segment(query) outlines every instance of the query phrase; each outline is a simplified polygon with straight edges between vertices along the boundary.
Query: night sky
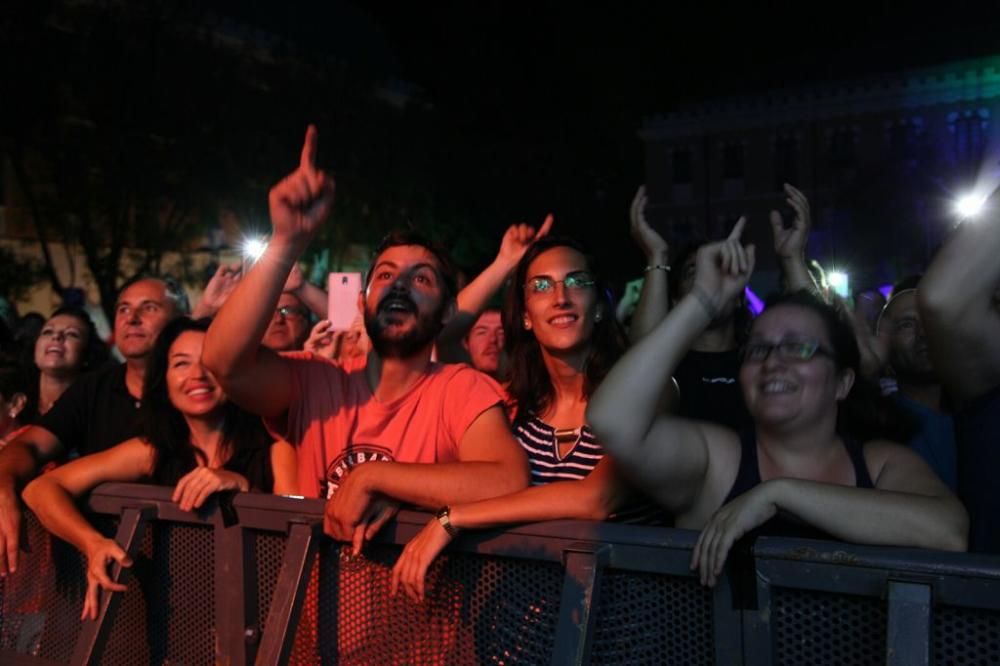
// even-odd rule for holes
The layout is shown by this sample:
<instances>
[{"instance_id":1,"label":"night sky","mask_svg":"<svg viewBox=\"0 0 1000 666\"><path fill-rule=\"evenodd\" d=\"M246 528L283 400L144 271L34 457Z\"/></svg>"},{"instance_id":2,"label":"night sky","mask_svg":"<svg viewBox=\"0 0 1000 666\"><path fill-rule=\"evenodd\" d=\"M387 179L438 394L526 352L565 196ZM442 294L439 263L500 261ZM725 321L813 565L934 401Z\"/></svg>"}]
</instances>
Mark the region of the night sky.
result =
<instances>
[{"instance_id":1,"label":"night sky","mask_svg":"<svg viewBox=\"0 0 1000 666\"><path fill-rule=\"evenodd\" d=\"M997 4L952 2L928 9L910 3L873 2L854 7L838 2L816 10L813 3L656 3L452 2L430 3L308 3L294 14L283 3L259 4L251 12L237 2L226 8L246 20L326 48L354 63L421 86L446 125L457 156L467 156L474 172L477 160L489 162L491 153L503 153L509 173L482 169L482 178L456 183L455 197L501 212L496 219L535 221L553 209L561 229L593 240L607 238L608 224L625 230L628 201L643 176L641 144L636 134L645 117L668 111L685 102L889 71L999 52ZM332 36L326 28L345 15L369 18L372 31ZM630 251L617 232L617 250Z\"/></svg>"},{"instance_id":2,"label":"night sky","mask_svg":"<svg viewBox=\"0 0 1000 666\"><path fill-rule=\"evenodd\" d=\"M200 12L207 8L250 31L255 29L340 58L352 72L366 72L373 82L398 81L417 86L417 98L431 110L440 153L448 156L428 166L435 190L497 241L510 222L538 222L550 211L556 214L556 230L578 236L618 260L611 273L624 278L641 260L626 235L628 203L644 175L642 145L636 134L645 119L689 102L926 65L1000 52L1000 11L996 4L951 2L927 9L914 3L871 2L859 7L838 3L685 3L479 2L297 2L225 0L177 0L176 6ZM289 120L289 156L296 157L301 128L310 118ZM321 126L321 158L336 163L336 145L324 144ZM275 174L295 164L275 164Z\"/></svg>"}]
</instances>

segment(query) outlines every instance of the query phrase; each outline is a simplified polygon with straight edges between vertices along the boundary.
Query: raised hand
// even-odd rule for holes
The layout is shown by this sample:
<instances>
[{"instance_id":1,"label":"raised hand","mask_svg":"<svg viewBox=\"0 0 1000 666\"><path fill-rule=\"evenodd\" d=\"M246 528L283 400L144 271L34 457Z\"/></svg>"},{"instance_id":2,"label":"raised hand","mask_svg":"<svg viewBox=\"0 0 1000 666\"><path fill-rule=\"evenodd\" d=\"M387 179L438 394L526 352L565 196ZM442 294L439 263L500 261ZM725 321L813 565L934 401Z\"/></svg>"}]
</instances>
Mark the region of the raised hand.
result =
<instances>
[{"instance_id":1,"label":"raised hand","mask_svg":"<svg viewBox=\"0 0 1000 666\"><path fill-rule=\"evenodd\" d=\"M777 513L777 505L771 498L769 493L771 486L764 482L718 509L701 532L692 554L691 570L698 570L701 584L713 587L721 573L732 545L749 531L763 524Z\"/></svg>"},{"instance_id":2,"label":"raised hand","mask_svg":"<svg viewBox=\"0 0 1000 666\"><path fill-rule=\"evenodd\" d=\"M238 284L242 276L242 264L237 262L232 264L220 264L215 273L207 284L200 300L192 313L192 318L198 318L212 316L219 311L226 300Z\"/></svg>"},{"instance_id":3,"label":"raised hand","mask_svg":"<svg viewBox=\"0 0 1000 666\"><path fill-rule=\"evenodd\" d=\"M282 291L296 293L302 286L305 280L300 267L297 262L292 264L291 270Z\"/></svg>"},{"instance_id":4,"label":"raised hand","mask_svg":"<svg viewBox=\"0 0 1000 666\"><path fill-rule=\"evenodd\" d=\"M731 233L725 240L704 245L698 251L696 261L696 272L693 289L696 294L700 293L701 297L710 299L716 310L720 309L723 304L740 294L748 282L753 270L755 261L755 249L753 245L743 246L740 241L746 222L745 217L741 217L736 223Z\"/></svg>"},{"instance_id":5,"label":"raised hand","mask_svg":"<svg viewBox=\"0 0 1000 666\"><path fill-rule=\"evenodd\" d=\"M791 185L786 183L783 187L787 197L786 202L795 210L795 216L791 228L785 228L781 215L777 210L770 211L770 221L773 233L775 254L781 259L799 259L804 258L811 225L810 206L808 200L802 192Z\"/></svg>"},{"instance_id":6,"label":"raised hand","mask_svg":"<svg viewBox=\"0 0 1000 666\"><path fill-rule=\"evenodd\" d=\"M526 224L512 224L505 233L496 259L512 268L517 264L531 245L531 244L547 235L551 229L554 221L554 216L550 213L545 218L542 225L537 231L531 226Z\"/></svg>"},{"instance_id":7,"label":"raised hand","mask_svg":"<svg viewBox=\"0 0 1000 666\"><path fill-rule=\"evenodd\" d=\"M311 124L307 129L298 168L271 189L269 195L269 206L274 233L272 241L290 241L301 244L307 243L323 223L332 210L335 188L333 179L315 166L315 159L317 148L317 129Z\"/></svg>"},{"instance_id":8,"label":"raised hand","mask_svg":"<svg viewBox=\"0 0 1000 666\"><path fill-rule=\"evenodd\" d=\"M199 467L182 477L175 488L172 497L172 501L176 502L181 510L186 511L200 508L210 495L216 492L227 490L249 491L249 483L246 478L237 473L220 469L215 469L204 467Z\"/></svg>"},{"instance_id":9,"label":"raised hand","mask_svg":"<svg viewBox=\"0 0 1000 666\"><path fill-rule=\"evenodd\" d=\"M335 331L331 330L331 322L325 319L318 322L313 328L309 336L304 345L304 350L325 358L332 359L336 358L340 340L346 332L344 331Z\"/></svg>"},{"instance_id":10,"label":"raised hand","mask_svg":"<svg viewBox=\"0 0 1000 666\"><path fill-rule=\"evenodd\" d=\"M436 518L429 521L427 525L405 546L393 568L390 586L390 595L395 596L401 587L409 598L417 603L425 599L425 581L428 568L441 551L451 542L452 538Z\"/></svg>"},{"instance_id":11,"label":"raised hand","mask_svg":"<svg viewBox=\"0 0 1000 666\"><path fill-rule=\"evenodd\" d=\"M668 244L648 223L645 213L647 202L645 186L640 186L632 202L630 212L630 230L633 238L644 254L649 264L654 265L666 265L668 260Z\"/></svg>"},{"instance_id":12,"label":"raised hand","mask_svg":"<svg viewBox=\"0 0 1000 666\"><path fill-rule=\"evenodd\" d=\"M133 562L115 541L107 538L99 538L88 546L84 553L87 559L87 587L84 603L81 614L81 620L96 619L99 608L99 589L103 588L109 591L123 592L127 590L127 585L113 582L108 574L108 565L114 561L124 567L131 567Z\"/></svg>"}]
</instances>

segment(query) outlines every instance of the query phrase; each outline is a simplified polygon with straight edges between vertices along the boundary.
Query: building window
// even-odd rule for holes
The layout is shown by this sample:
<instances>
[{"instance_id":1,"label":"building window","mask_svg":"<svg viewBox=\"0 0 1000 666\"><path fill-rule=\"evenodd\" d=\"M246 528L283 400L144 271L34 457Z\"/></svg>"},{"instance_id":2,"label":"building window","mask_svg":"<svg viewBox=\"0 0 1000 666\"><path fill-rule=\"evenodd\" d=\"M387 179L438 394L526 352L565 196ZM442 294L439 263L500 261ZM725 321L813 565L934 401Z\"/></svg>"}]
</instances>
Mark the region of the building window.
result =
<instances>
[{"instance_id":1,"label":"building window","mask_svg":"<svg viewBox=\"0 0 1000 666\"><path fill-rule=\"evenodd\" d=\"M742 180L744 177L744 147L742 143L738 142L731 142L724 145L723 152L723 177L728 180Z\"/></svg>"},{"instance_id":2,"label":"building window","mask_svg":"<svg viewBox=\"0 0 1000 666\"><path fill-rule=\"evenodd\" d=\"M673 152L673 158L672 162L673 172L673 183L676 185L690 185L693 180L692 155L689 148L676 148Z\"/></svg>"},{"instance_id":3,"label":"building window","mask_svg":"<svg viewBox=\"0 0 1000 666\"><path fill-rule=\"evenodd\" d=\"M922 118L918 117L903 118L893 123L888 124L887 129L890 155L897 160L912 161L916 159L920 140L924 132L924 126Z\"/></svg>"},{"instance_id":4,"label":"building window","mask_svg":"<svg viewBox=\"0 0 1000 666\"><path fill-rule=\"evenodd\" d=\"M856 129L852 127L842 127L834 130L830 136L830 161L831 165L837 168L853 168L856 164L856 155L857 133Z\"/></svg>"},{"instance_id":5,"label":"building window","mask_svg":"<svg viewBox=\"0 0 1000 666\"><path fill-rule=\"evenodd\" d=\"M949 113L947 118L949 131L953 137L953 154L956 164L977 164L981 161L990 126L990 111L985 108L981 108L976 111L970 110Z\"/></svg>"},{"instance_id":6,"label":"building window","mask_svg":"<svg viewBox=\"0 0 1000 666\"><path fill-rule=\"evenodd\" d=\"M776 137L774 144L774 169L775 189L780 192L784 183L796 184L797 180L797 139L793 136L788 135Z\"/></svg>"}]
</instances>

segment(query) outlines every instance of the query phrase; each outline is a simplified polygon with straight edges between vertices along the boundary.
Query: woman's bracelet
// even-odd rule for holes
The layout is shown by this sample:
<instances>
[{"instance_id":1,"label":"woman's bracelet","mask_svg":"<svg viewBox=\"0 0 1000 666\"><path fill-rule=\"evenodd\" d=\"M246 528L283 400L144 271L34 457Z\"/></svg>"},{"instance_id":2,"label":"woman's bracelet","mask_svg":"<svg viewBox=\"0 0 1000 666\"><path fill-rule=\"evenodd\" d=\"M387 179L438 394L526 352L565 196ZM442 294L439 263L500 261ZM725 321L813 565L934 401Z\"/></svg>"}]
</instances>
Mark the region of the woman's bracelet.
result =
<instances>
[{"instance_id":1,"label":"woman's bracelet","mask_svg":"<svg viewBox=\"0 0 1000 666\"><path fill-rule=\"evenodd\" d=\"M662 270L669 273L671 269L670 270L670 266L666 265L658 264L653 265L647 265L644 269L644 273L648 273L655 270Z\"/></svg>"}]
</instances>

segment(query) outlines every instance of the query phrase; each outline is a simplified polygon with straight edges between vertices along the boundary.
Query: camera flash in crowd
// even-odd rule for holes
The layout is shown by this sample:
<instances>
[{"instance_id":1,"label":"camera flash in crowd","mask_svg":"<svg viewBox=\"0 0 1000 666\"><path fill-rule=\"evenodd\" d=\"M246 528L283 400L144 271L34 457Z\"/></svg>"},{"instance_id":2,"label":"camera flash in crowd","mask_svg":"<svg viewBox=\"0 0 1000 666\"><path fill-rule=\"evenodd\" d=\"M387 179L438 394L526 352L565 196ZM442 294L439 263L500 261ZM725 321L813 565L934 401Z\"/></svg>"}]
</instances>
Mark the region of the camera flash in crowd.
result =
<instances>
[{"instance_id":1,"label":"camera flash in crowd","mask_svg":"<svg viewBox=\"0 0 1000 666\"><path fill-rule=\"evenodd\" d=\"M986 202L987 197L974 193L957 198L955 205L955 210L959 217L963 220L974 218L979 215L982 211Z\"/></svg>"},{"instance_id":2,"label":"camera flash in crowd","mask_svg":"<svg viewBox=\"0 0 1000 666\"><path fill-rule=\"evenodd\" d=\"M262 238L250 238L243 241L242 252L245 260L252 264L260 259L267 247L267 242Z\"/></svg>"},{"instance_id":3,"label":"camera flash in crowd","mask_svg":"<svg viewBox=\"0 0 1000 666\"><path fill-rule=\"evenodd\" d=\"M830 288L834 290L838 295L845 298L849 296L849 280L847 272L837 271L832 271L828 274L827 278Z\"/></svg>"}]
</instances>

